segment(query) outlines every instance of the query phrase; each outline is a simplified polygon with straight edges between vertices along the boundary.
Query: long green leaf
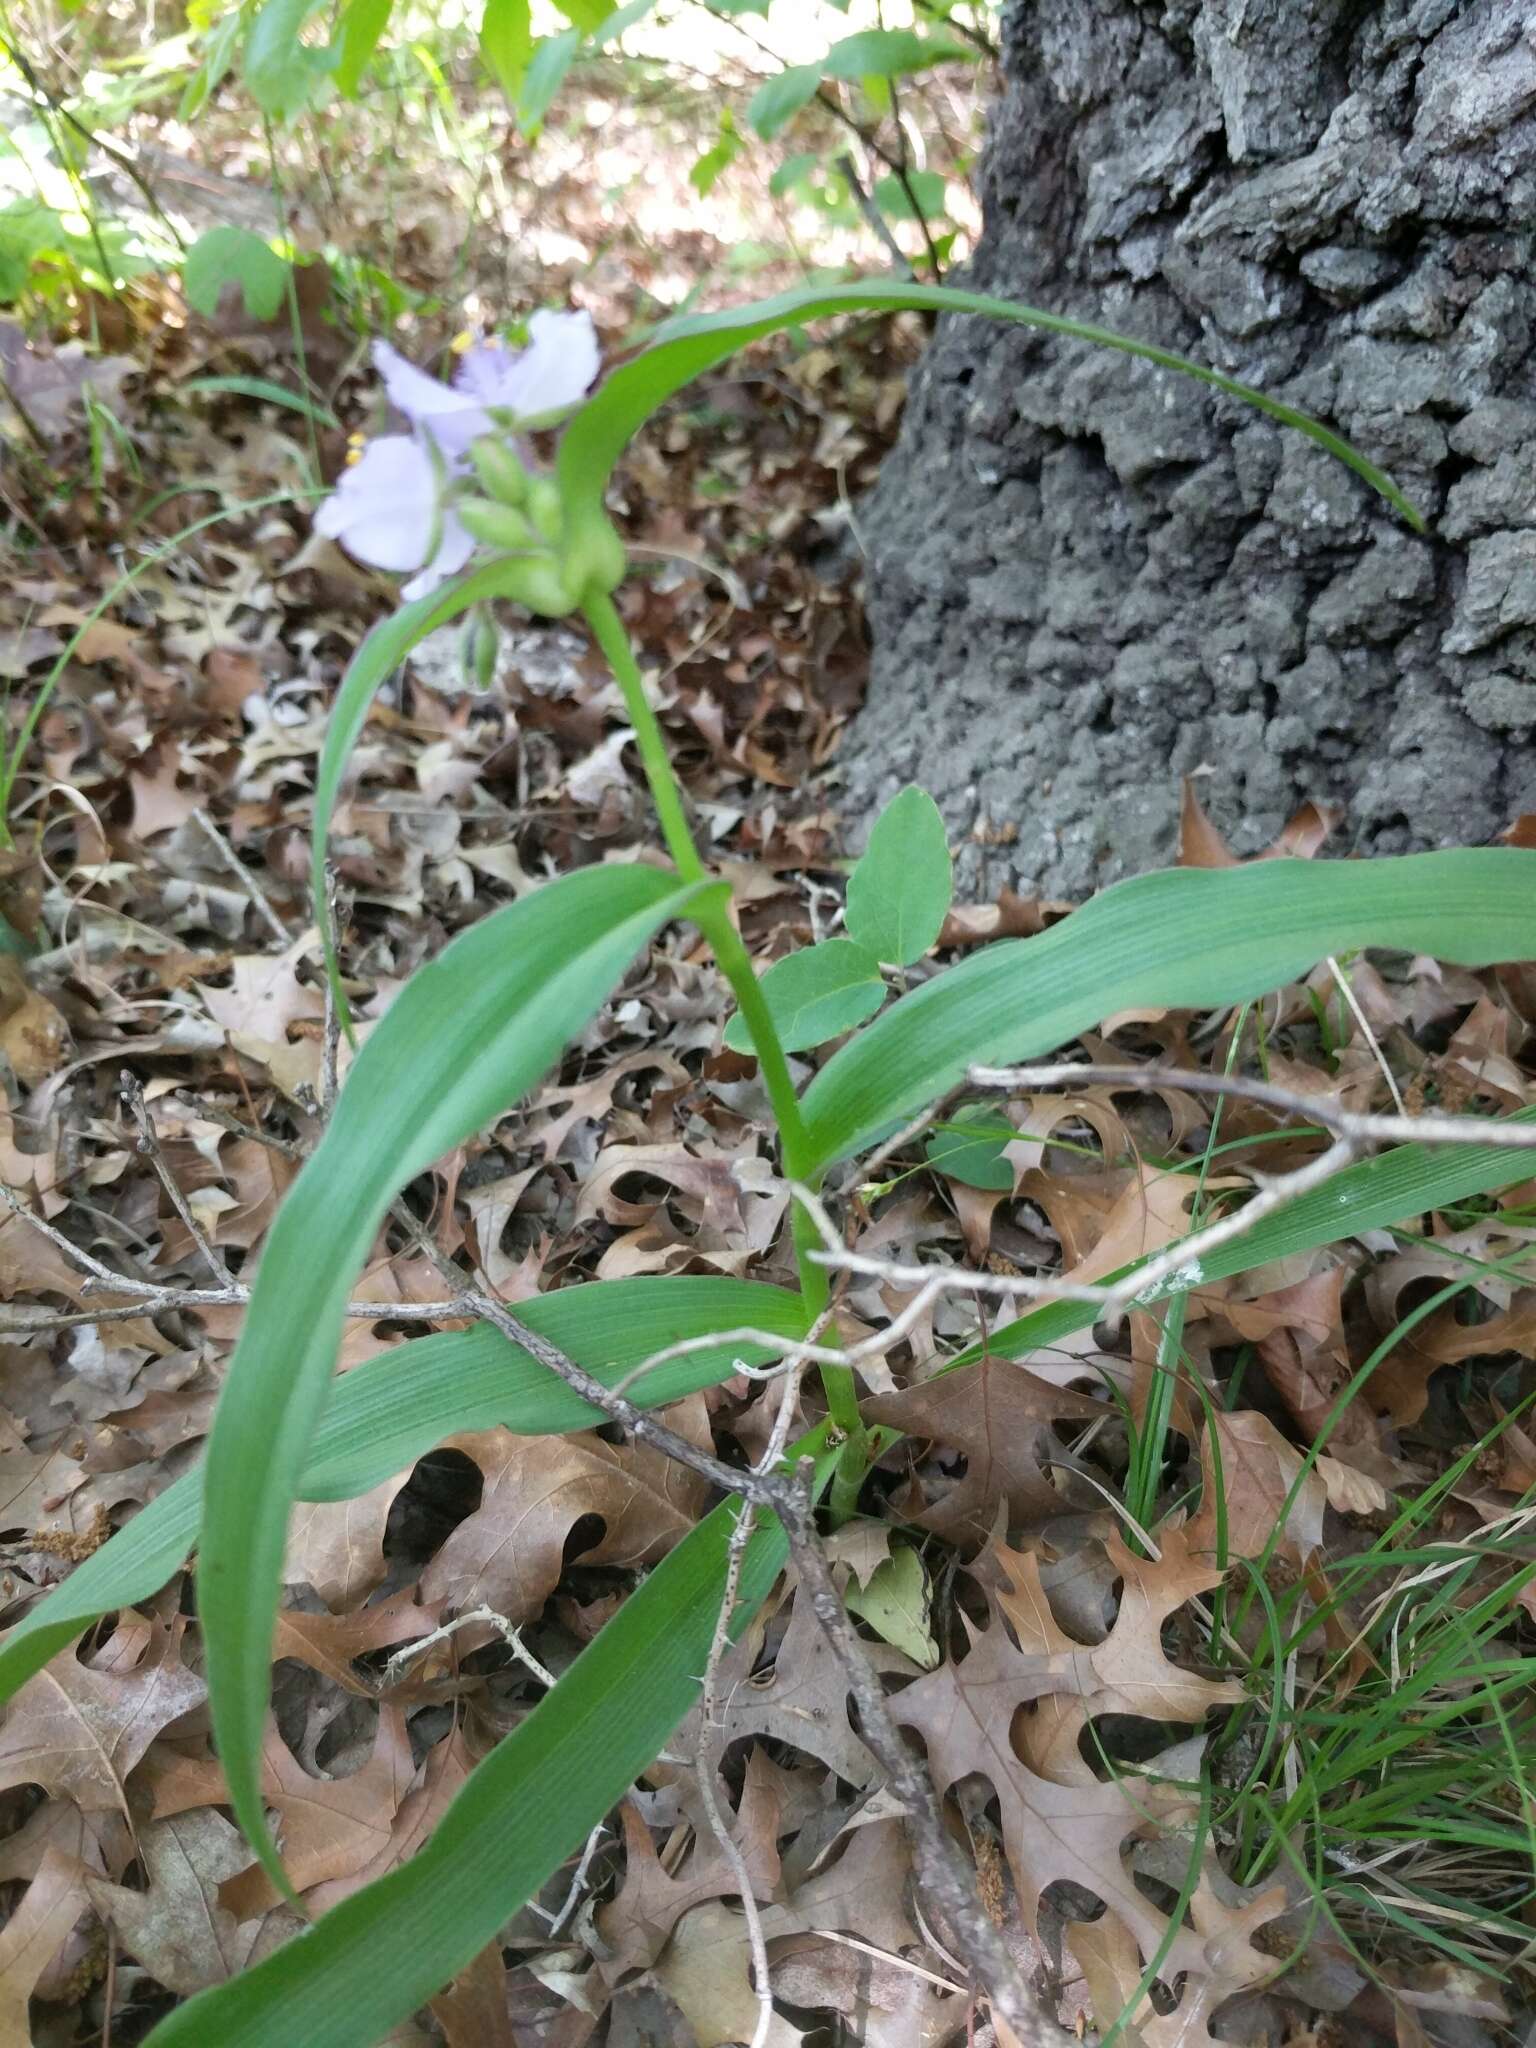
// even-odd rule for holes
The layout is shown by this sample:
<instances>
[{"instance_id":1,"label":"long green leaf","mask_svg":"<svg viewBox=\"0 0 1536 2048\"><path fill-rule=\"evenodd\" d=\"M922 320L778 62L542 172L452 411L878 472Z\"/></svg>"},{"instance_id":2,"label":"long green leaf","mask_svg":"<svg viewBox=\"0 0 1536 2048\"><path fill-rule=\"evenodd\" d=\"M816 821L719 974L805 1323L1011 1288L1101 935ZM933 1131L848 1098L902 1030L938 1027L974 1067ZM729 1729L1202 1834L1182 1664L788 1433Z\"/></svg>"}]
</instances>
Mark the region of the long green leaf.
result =
<instances>
[{"instance_id":1,"label":"long green leaf","mask_svg":"<svg viewBox=\"0 0 1536 2048\"><path fill-rule=\"evenodd\" d=\"M520 1434L552 1434L590 1427L602 1417L520 1348L483 1325L415 1340L365 1362L338 1382L316 1432L296 1498L308 1501L338 1500L366 1492L452 1434L499 1426ZM623 1380L652 1354L682 1340L747 1325L793 1336L805 1333L805 1311L799 1296L774 1287L721 1275L639 1277L572 1287L519 1304L518 1317L608 1384ZM0 1643L0 1701L6 1698L101 1615L149 1599L181 1568L197 1540L202 1521L203 1477L200 1466L176 1481L38 1604ZM663 1363L628 1389L640 1406L660 1406L731 1376L739 1362L765 1364L771 1353L756 1344L723 1344Z\"/></svg>"},{"instance_id":2,"label":"long green leaf","mask_svg":"<svg viewBox=\"0 0 1536 2048\"><path fill-rule=\"evenodd\" d=\"M1116 1009L1155 1005L1200 1009L1251 999L1303 974L1325 956L1367 946L1411 950L1469 966L1536 957L1536 851L1489 847L1353 862L1275 860L1222 870L1175 869L1134 878L1109 889L1039 936L996 944L907 994L826 1063L802 1098L814 1170L845 1157L962 1080L970 1065L1023 1061L1053 1050Z\"/></svg>"},{"instance_id":3,"label":"long green leaf","mask_svg":"<svg viewBox=\"0 0 1536 2048\"><path fill-rule=\"evenodd\" d=\"M604 496L607 480L629 439L662 402L702 373L752 341L818 318L847 313L917 309L982 315L1097 344L1182 373L1253 406L1283 424L1299 430L1355 471L1421 532L1426 522L1388 476L1341 436L1309 416L1257 390L1149 342L1014 302L945 286L869 281L845 286L803 289L742 307L709 314L686 315L661 326L645 351L613 372L564 430L558 462L572 557L599 554L606 523Z\"/></svg>"},{"instance_id":4,"label":"long green leaf","mask_svg":"<svg viewBox=\"0 0 1536 2048\"><path fill-rule=\"evenodd\" d=\"M528 1717L473 1771L423 1849L399 1870L354 1895L253 1969L179 2007L152 2032L148 2048L274 2048L280 2043L313 2048L366 2048L467 1964L572 1852L656 1755L697 1697L720 1605L736 1503L724 1503L694 1529L644 1582ZM767 1519L747 1544L732 1628L739 1635L780 1571L787 1548L777 1521ZM827 1477L832 1461L815 1437L795 1447L797 1454L817 1456L819 1481Z\"/></svg>"},{"instance_id":5,"label":"long green leaf","mask_svg":"<svg viewBox=\"0 0 1536 2048\"><path fill-rule=\"evenodd\" d=\"M660 926L695 903L699 891L656 869L634 865L589 869L555 880L464 933L406 984L357 1056L323 1139L283 1201L268 1239L242 1334L216 1411L207 1456L207 1495L198 1583L214 1729L237 1817L276 1882L283 1882L259 1791L258 1752L270 1691L270 1648L290 1509L328 1393L347 1294L395 1191L531 1087L596 1011L637 951Z\"/></svg>"}]
</instances>

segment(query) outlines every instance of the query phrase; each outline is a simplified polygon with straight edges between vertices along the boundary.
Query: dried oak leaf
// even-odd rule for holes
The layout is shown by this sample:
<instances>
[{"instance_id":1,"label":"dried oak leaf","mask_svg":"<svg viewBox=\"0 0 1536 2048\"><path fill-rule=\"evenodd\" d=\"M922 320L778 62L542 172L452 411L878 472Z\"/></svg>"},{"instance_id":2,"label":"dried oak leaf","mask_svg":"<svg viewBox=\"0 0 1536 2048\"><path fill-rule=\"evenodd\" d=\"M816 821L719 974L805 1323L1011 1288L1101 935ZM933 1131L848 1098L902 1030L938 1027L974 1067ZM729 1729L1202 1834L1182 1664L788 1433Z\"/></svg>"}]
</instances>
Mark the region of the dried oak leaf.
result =
<instances>
[{"instance_id":1,"label":"dried oak leaf","mask_svg":"<svg viewBox=\"0 0 1536 2048\"><path fill-rule=\"evenodd\" d=\"M12 954L0 954L0 1053L9 1063L22 1088L34 1088L61 1065L69 1049L69 1028L57 1006L28 983L21 964Z\"/></svg>"},{"instance_id":2,"label":"dried oak leaf","mask_svg":"<svg viewBox=\"0 0 1536 2048\"><path fill-rule=\"evenodd\" d=\"M289 1609L279 1612L274 1638L273 1659L291 1658L310 1667L341 1688L363 1697L377 1698L377 1687L353 1671L353 1662L372 1652L413 1641L431 1633L440 1620L437 1609L420 1605L409 1587L373 1605L343 1614L310 1613Z\"/></svg>"},{"instance_id":3,"label":"dried oak leaf","mask_svg":"<svg viewBox=\"0 0 1536 2048\"><path fill-rule=\"evenodd\" d=\"M462 1727L457 1725L425 1754L396 1813L386 1842L373 1859L349 1875L320 1883L309 1895L305 1904L318 1916L355 1891L398 1868L422 1846L478 1761L468 1750Z\"/></svg>"},{"instance_id":4,"label":"dried oak leaf","mask_svg":"<svg viewBox=\"0 0 1536 2048\"><path fill-rule=\"evenodd\" d=\"M46 1849L31 1884L0 1934L0 2048L32 2048L28 2001L89 1905L85 1866L56 1847Z\"/></svg>"},{"instance_id":5,"label":"dried oak leaf","mask_svg":"<svg viewBox=\"0 0 1536 2048\"><path fill-rule=\"evenodd\" d=\"M899 1821L886 1820L852 1828L843 1856L800 1886L790 1898L763 1905L760 1922L773 1959L787 1940L842 1931L894 1955L921 1944L906 1911L910 1869L906 1841ZM751 2039L758 2012L751 1979L750 1950L741 1916L715 1900L696 1907L679 1921L672 1941L651 1975L685 2014L702 2048ZM767 2040L792 2048L805 2037L778 2016ZM925 2041L925 2035L905 2035L887 2030L877 2038L896 2048ZM951 2009L953 2019L964 2019L964 2005Z\"/></svg>"},{"instance_id":6,"label":"dried oak leaf","mask_svg":"<svg viewBox=\"0 0 1536 2048\"><path fill-rule=\"evenodd\" d=\"M767 1672L753 1676L754 1636L750 1630L721 1660L718 1710L707 1729L700 1730L697 1708L679 1738L684 1754L696 1740L701 1768L717 1769L729 1744L749 1735L777 1740L816 1757L847 1782L864 1788L879 1778L879 1768L850 1723L847 1681L807 1600L796 1597L772 1667ZM865 1643L865 1653L878 1671L909 1674L916 1668L906 1657L882 1644Z\"/></svg>"},{"instance_id":7,"label":"dried oak leaf","mask_svg":"<svg viewBox=\"0 0 1536 2048\"><path fill-rule=\"evenodd\" d=\"M1131 2037L1147 2048L1222 2048L1209 2023L1220 2003L1260 1983L1275 1972L1278 1962L1252 1946L1252 1933L1284 1908L1283 1887L1266 1893L1244 1907L1224 1907L1203 1877L1191 1901L1191 1919L1214 1967L1188 1976L1173 2011L1159 2011L1146 1996L1130 2017ZM1100 2026L1106 2028L1123 2016L1143 1974L1144 1963L1132 1933L1112 1911L1091 1922L1068 1922L1063 1937L1083 1972Z\"/></svg>"},{"instance_id":8,"label":"dried oak leaf","mask_svg":"<svg viewBox=\"0 0 1536 2048\"><path fill-rule=\"evenodd\" d=\"M608 1951L599 1964L610 1981L655 1963L681 1916L707 1900L740 1895L740 1880L712 1833L695 1831L693 1844L682 1863L669 1867L657 1852L648 1826L632 1801L626 1801L621 1810L626 1850L625 1880L615 1897L597 1911L596 1924ZM769 1898L778 1885L780 1866L775 1839L782 1810L781 1775L769 1762L761 1747L754 1746L748 1759L740 1805L734 1819L724 1810L752 1882L754 1898Z\"/></svg>"},{"instance_id":9,"label":"dried oak leaf","mask_svg":"<svg viewBox=\"0 0 1536 2048\"><path fill-rule=\"evenodd\" d=\"M975 1547L986 1541L1004 1504L1012 1526L1060 1513L1064 1498L1047 1476L1046 1466L1059 1452L1050 1424L1057 1419L1095 1420L1104 1417L1103 1404L1077 1392L1055 1387L1014 1361L985 1357L974 1368L945 1374L896 1394L879 1396L864 1405L867 1420L888 1424L909 1435L943 1443L966 1455L966 1473L942 1496L908 1519L954 1543Z\"/></svg>"},{"instance_id":10,"label":"dried oak leaf","mask_svg":"<svg viewBox=\"0 0 1536 2048\"><path fill-rule=\"evenodd\" d=\"M1047 1689L1079 1691L1093 1714L1115 1712L1158 1720L1199 1721L1211 1708L1238 1703L1244 1695L1237 1679L1209 1680L1171 1663L1162 1646L1163 1623L1188 1601L1218 1584L1224 1575L1193 1554L1186 1529L1165 1529L1158 1538L1161 1556L1155 1561L1134 1555L1115 1534L1106 1539L1109 1561L1123 1582L1116 1620L1102 1642L1086 1649L1057 1628L1041 1581L1039 1559L1032 1553L1018 1553L998 1543L991 1552L1006 1583L995 1597L1026 1657L1044 1657L1052 1672L1061 1671L1069 1683Z\"/></svg>"},{"instance_id":11,"label":"dried oak leaf","mask_svg":"<svg viewBox=\"0 0 1536 2048\"><path fill-rule=\"evenodd\" d=\"M56 1659L15 1694L0 1732L0 1789L32 1783L89 1811L126 1808L124 1780L164 1728L202 1703L207 1693L203 1680L180 1663L179 1650L186 1624L180 1617L168 1627L128 1618L90 1666L70 1657Z\"/></svg>"},{"instance_id":12,"label":"dried oak leaf","mask_svg":"<svg viewBox=\"0 0 1536 2048\"><path fill-rule=\"evenodd\" d=\"M776 1945L770 1968L775 1994L798 2008L826 2008L857 2020L860 2048L939 2048L958 2039L957 2029L965 2024L969 1995L946 1991L894 1960L875 1958L862 1951L807 1935Z\"/></svg>"},{"instance_id":13,"label":"dried oak leaf","mask_svg":"<svg viewBox=\"0 0 1536 2048\"><path fill-rule=\"evenodd\" d=\"M124 1948L163 1986L185 1997L234 1975L251 1961L257 1942L273 1932L258 1918L240 1924L219 1902L219 1887L249 1863L250 1851L239 1832L213 1810L204 1808L148 1824L140 1833L140 1846L149 1881L145 1891L132 1890L89 1876L85 1880L98 1913L113 1926ZM285 1913L279 1917L296 1932L300 1922Z\"/></svg>"},{"instance_id":14,"label":"dried oak leaf","mask_svg":"<svg viewBox=\"0 0 1536 2048\"><path fill-rule=\"evenodd\" d=\"M1255 1343L1269 1379L1308 1442L1321 1430L1354 1369L1343 1325L1343 1294L1351 1276L1346 1267L1334 1265L1250 1302L1226 1301L1221 1312L1241 1340ZM1378 1432L1371 1404L1358 1395L1351 1399L1330 1434L1333 1441L1378 1444Z\"/></svg>"},{"instance_id":15,"label":"dried oak leaf","mask_svg":"<svg viewBox=\"0 0 1536 2048\"><path fill-rule=\"evenodd\" d=\"M1202 1484L1200 1510L1183 1531L1190 1550L1197 1555L1217 1557L1221 1527L1217 1504L1225 1505L1225 1551L1229 1558L1258 1558L1267 1548L1302 1464L1300 1453L1287 1442L1269 1419L1256 1411L1215 1412L1201 1442ZM1284 1546L1294 1562L1302 1563L1321 1546L1328 1491L1323 1476L1315 1468L1306 1475L1286 1510Z\"/></svg>"},{"instance_id":16,"label":"dried oak leaf","mask_svg":"<svg viewBox=\"0 0 1536 2048\"><path fill-rule=\"evenodd\" d=\"M391 1507L411 1473L404 1471L349 1500L297 1503L290 1521L283 1573L285 1585L308 1585L334 1612L352 1607L382 1581L387 1569L382 1547Z\"/></svg>"},{"instance_id":17,"label":"dried oak leaf","mask_svg":"<svg viewBox=\"0 0 1536 2048\"><path fill-rule=\"evenodd\" d=\"M499 1941L493 1941L479 1953L429 2005L442 2030L448 2048L519 2048L519 2040L512 2027L507 1998L507 1974Z\"/></svg>"},{"instance_id":18,"label":"dried oak leaf","mask_svg":"<svg viewBox=\"0 0 1536 2048\"><path fill-rule=\"evenodd\" d=\"M1159 1712L1191 1719L1232 1698L1231 1690L1168 1665L1156 1636L1158 1615L1210 1578L1180 1552L1170 1563L1167 1588L1157 1589L1158 1567L1142 1561L1130 1603L1102 1645L1086 1648L1064 1637L1047 1610L1034 1559L1004 1554L997 1562L1027 1647L1015 1647L1002 1624L1002 1595L988 1587L989 1623L975 1628L968 1656L918 1680L891 1701L894 1715L923 1736L936 1787L942 1794L973 1773L987 1778L1000 1804L1003 1843L1027 1926L1032 1929L1040 1895L1052 1884L1067 1879L1096 1896L1129 1927L1147 1955L1155 1951L1168 1933L1167 1917L1141 1892L1121 1852L1127 1839L1157 1832L1160 1821L1189 1811L1190 1795L1168 1780L1190 1776L1187 1752L1167 1761L1163 1776L1138 1781L1134 1797L1112 1780L1100 1783L1078 1758L1069 1783L1046 1778L1023 1761L1012 1735L1018 1710L1046 1696L1065 1694L1080 1702L1079 1714L1125 1709L1122 1701L1159 1702ZM1168 1953L1168 1974L1212 1975L1216 1964L1197 1928L1177 1928Z\"/></svg>"},{"instance_id":19,"label":"dried oak leaf","mask_svg":"<svg viewBox=\"0 0 1536 2048\"><path fill-rule=\"evenodd\" d=\"M573 1526L585 1516L601 1517L605 1526L576 1552L585 1562L634 1567L657 1562L696 1523L708 1499L708 1484L668 1457L642 1446L613 1446L594 1434L532 1439L498 1429L449 1439L445 1447L460 1450L479 1467L485 1481L479 1508L455 1529L422 1576L422 1598L451 1610L486 1604L515 1624L536 1615L560 1579ZM696 1442L707 1442L707 1411L700 1396L669 1410L668 1422Z\"/></svg>"},{"instance_id":20,"label":"dried oak leaf","mask_svg":"<svg viewBox=\"0 0 1536 2048\"><path fill-rule=\"evenodd\" d=\"M695 1908L681 1922L653 1978L680 2009L699 2048L721 2048L760 2039L761 2048L801 2048L807 2036L776 2012L764 2036L755 2036L760 2007L752 1984L750 1953L741 1916L716 1900Z\"/></svg>"},{"instance_id":21,"label":"dried oak leaf","mask_svg":"<svg viewBox=\"0 0 1536 2048\"><path fill-rule=\"evenodd\" d=\"M403 1714L387 1705L381 1708L373 1752L359 1770L333 1779L312 1776L287 1747L271 1717L266 1726L261 1759L262 1799L276 1812L278 1842L295 1890L302 1894L320 1883L353 1877L388 1847L392 1826L415 1773ZM159 1820L203 1806L228 1805L229 1797L220 1765L212 1759L178 1759L156 1777L152 1819ZM278 1903L278 1896L264 1870L248 1858L220 1888L220 1902L239 1923L259 1916Z\"/></svg>"}]
</instances>

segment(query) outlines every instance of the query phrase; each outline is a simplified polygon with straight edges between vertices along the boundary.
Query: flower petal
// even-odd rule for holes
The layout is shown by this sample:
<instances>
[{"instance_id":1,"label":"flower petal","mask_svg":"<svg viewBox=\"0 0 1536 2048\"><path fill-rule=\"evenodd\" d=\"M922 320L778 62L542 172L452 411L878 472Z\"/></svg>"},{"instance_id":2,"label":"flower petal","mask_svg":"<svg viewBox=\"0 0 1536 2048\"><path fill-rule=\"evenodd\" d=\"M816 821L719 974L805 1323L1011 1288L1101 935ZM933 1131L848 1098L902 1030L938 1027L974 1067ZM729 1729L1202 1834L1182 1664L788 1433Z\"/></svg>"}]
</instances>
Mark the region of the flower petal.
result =
<instances>
[{"instance_id":1,"label":"flower petal","mask_svg":"<svg viewBox=\"0 0 1536 2048\"><path fill-rule=\"evenodd\" d=\"M454 378L457 389L468 399L530 420L578 403L597 374L600 358L597 336L590 315L584 311L564 313L541 310L530 316L528 348L514 352L495 342L479 344L467 351Z\"/></svg>"},{"instance_id":2,"label":"flower petal","mask_svg":"<svg viewBox=\"0 0 1536 2048\"><path fill-rule=\"evenodd\" d=\"M440 545L431 562L402 587L402 596L409 602L426 595L447 577L456 573L465 566L474 550L475 542L462 525L451 507L444 508Z\"/></svg>"},{"instance_id":3,"label":"flower petal","mask_svg":"<svg viewBox=\"0 0 1536 2048\"><path fill-rule=\"evenodd\" d=\"M387 342L375 340L371 355L391 403L418 428L430 433L444 453L452 459L462 458L471 442L494 425L474 396L449 387L416 368Z\"/></svg>"},{"instance_id":4,"label":"flower petal","mask_svg":"<svg viewBox=\"0 0 1536 2048\"><path fill-rule=\"evenodd\" d=\"M344 471L333 494L322 503L315 517L316 531L337 541L358 559L373 566L394 571L418 569L424 562L432 539L439 488L439 478L428 450L412 436L392 435L370 441L356 464Z\"/></svg>"}]
</instances>

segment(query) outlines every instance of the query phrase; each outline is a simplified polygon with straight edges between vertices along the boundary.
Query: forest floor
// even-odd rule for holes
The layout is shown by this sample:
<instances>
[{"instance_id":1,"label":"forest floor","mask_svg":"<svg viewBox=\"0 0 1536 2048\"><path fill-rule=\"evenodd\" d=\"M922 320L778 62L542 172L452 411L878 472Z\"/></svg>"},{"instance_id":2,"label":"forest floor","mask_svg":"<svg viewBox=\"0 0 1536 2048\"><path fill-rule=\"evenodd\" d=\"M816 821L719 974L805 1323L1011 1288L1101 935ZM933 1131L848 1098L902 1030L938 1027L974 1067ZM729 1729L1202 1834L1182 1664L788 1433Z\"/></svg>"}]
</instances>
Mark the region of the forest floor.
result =
<instances>
[{"instance_id":1,"label":"forest floor","mask_svg":"<svg viewBox=\"0 0 1536 2048\"><path fill-rule=\"evenodd\" d=\"M1065 2030L1170 2048L1211 2040L1491 2043L1529 2011L1536 1949L1536 1789L1530 1783L1536 1363L1533 1182L1273 1259L1189 1293L1177 1323L1150 1316L929 1384L979 1326L975 1298L944 1296L866 1377L882 1418L907 1432L833 1554L883 1670L953 1789L948 1813L1015 1956ZM393 590L311 533L311 507L378 410L352 274L301 270L297 317L192 316L167 282L0 339L17 416L0 491L11 540L0 639L13 730L39 704L0 856L3 1179L20 1209L0 1226L0 1618L12 1623L196 1458L240 1320L238 1305L142 1310L146 1290L239 1283L322 1120L323 968L306 892L314 770L336 681ZM836 928L849 850L837 809L836 743L866 684L857 507L896 428L921 325L860 323L752 353L689 390L630 451L615 504L639 568L622 597L708 857L733 883L750 949L763 960ZM410 1855L480 1755L518 1721L706 1504L695 1483L601 1434L531 1442L499 1429L461 1438L355 1502L309 1507L294 1528L266 1768L304 1902L322 1911ZM0 1734L0 2043L126 2043L295 1927L226 1815L186 1578L89 1634L14 1699ZM401 1306L441 1298L446 1259L511 1303L586 1280L691 1273L788 1281L787 1202L753 1062L721 1046L729 994L701 951L661 941L546 1085L410 1190L418 1231L386 1231L359 1289L380 1313L348 1324L343 1370L410 1338ZM548 877L653 843L655 829L617 688L580 630L509 620L490 687L471 688L452 632L424 646L374 708L332 836L345 973L366 1021L454 934ZM771 1950L774 2048L985 2042L993 2021L913 1905L904 1839L807 1607L786 1584L747 1636L713 1742ZM1024 1094L942 1122L853 1194L862 1250L887 1259L1093 1279L1187 1234L1196 1205L1314 1155L1317 1126L1170 1085ZM457 332L572 294L616 353L680 283L720 301L795 281L793 251L732 269L732 236L773 236L773 210L729 183L702 231L683 152L657 146L655 111L608 105L553 144L537 189L501 165L516 236L466 233L463 191L410 164L411 204L351 163L279 193L289 220L336 206L426 307L395 339L430 363ZM739 1881L707 1826L692 1768L667 1760L453 1989L389 2038L461 2048L721 2047L758 2025ZM1241 1062L1323 1108L1505 1112L1535 1104L1536 970L1469 972L1404 958L1342 962L1234 1013L1131 1012L1081 1041L1087 1056L1220 1073ZM210 127L164 178L228 218L272 202L244 138ZM694 1440L760 1451L770 1393L741 1376L671 1414ZM1003 891L950 913L941 959L1067 914ZM848 1332L893 1320L914 1282L871 1276L841 1297ZM1229 859L1190 799L1184 859ZM1305 814L1283 850L1315 855L1331 821ZM438 1632L479 1608L520 1630L532 1667L490 1622Z\"/></svg>"}]
</instances>

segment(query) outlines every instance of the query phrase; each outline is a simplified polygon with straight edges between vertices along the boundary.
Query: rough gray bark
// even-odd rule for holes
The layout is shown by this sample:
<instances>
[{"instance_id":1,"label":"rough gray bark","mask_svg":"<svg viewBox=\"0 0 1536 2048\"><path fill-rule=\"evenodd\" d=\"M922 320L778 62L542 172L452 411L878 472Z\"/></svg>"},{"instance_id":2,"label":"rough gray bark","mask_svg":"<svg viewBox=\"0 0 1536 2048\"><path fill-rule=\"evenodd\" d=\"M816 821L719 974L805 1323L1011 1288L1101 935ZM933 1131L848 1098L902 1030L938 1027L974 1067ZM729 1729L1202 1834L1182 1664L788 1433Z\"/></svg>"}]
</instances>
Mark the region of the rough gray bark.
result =
<instances>
[{"instance_id":1,"label":"rough gray bark","mask_svg":"<svg viewBox=\"0 0 1536 2048\"><path fill-rule=\"evenodd\" d=\"M995 115L983 180L987 223L969 283L1156 340L1283 397L1334 424L1389 470L1435 524L1420 540L1361 483L1309 443L1186 380L1106 353L975 320L945 320L916 379L902 435L864 514L875 650L870 698L839 761L853 817L911 778L934 790L959 836L1016 823L1019 839L988 854L989 869L1070 897L1172 855L1184 774L1240 851L1262 847L1305 797L1344 803L1354 843L1383 851L1490 838L1536 800L1536 18L1523 0L1016 0L1005 24L1006 91Z\"/></svg>"}]
</instances>

